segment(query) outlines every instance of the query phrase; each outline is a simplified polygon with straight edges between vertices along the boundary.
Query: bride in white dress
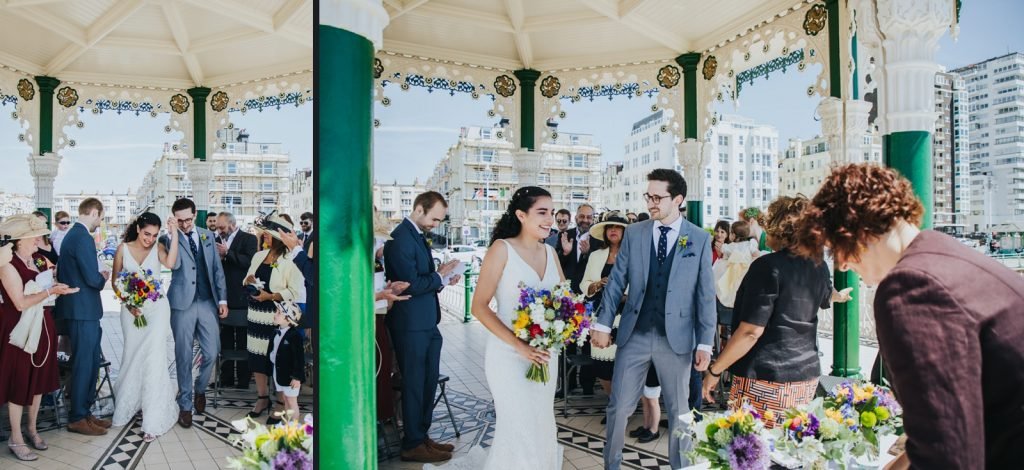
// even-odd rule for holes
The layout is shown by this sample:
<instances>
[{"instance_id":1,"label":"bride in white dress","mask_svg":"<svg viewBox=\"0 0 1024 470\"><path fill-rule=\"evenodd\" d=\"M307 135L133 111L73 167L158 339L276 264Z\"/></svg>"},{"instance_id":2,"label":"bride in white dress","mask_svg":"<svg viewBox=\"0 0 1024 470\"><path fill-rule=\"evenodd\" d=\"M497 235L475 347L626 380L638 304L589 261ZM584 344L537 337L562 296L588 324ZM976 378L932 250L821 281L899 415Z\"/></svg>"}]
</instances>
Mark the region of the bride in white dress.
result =
<instances>
[{"instance_id":1,"label":"bride in white dress","mask_svg":"<svg viewBox=\"0 0 1024 470\"><path fill-rule=\"evenodd\" d=\"M115 387L117 397L112 424L117 427L127 425L138 411L142 411L142 427L145 442L150 442L171 429L178 418L178 407L175 401L176 388L170 377L167 349L167 338L171 335L170 320L170 306L165 296L154 302L147 302L140 311L122 306L120 317L124 341L124 348L121 365ZM158 216L146 211L134 221L126 233L124 242L119 246L114 260L112 282L115 286L116 273L124 271L133 272L149 270L159 277L162 266L172 267L178 254L177 221L172 217L167 221L170 240L170 252L157 242L161 222ZM144 315L147 325L141 328L134 326L135 317L140 314Z\"/></svg>"},{"instance_id":2,"label":"bride in white dress","mask_svg":"<svg viewBox=\"0 0 1024 470\"><path fill-rule=\"evenodd\" d=\"M554 249L542 242L549 236L554 219L554 208L550 193L540 187L523 187L514 194L507 210L495 228L491 245L485 257L472 302L472 314L493 334L488 339L485 357L485 372L495 408L496 422L493 442L489 449L474 448L467 454L440 467L447 470L495 470L506 469L557 470L562 468L562 448L558 445L553 403L559 364L545 351L532 347L515 336L511 329L514 310L519 306L520 282L537 289L551 289L564 279ZM549 363L551 380L545 384L528 380L525 376L531 362L539 364ZM497 312L488 307L492 297L497 301ZM425 469L436 468L426 464Z\"/></svg>"}]
</instances>

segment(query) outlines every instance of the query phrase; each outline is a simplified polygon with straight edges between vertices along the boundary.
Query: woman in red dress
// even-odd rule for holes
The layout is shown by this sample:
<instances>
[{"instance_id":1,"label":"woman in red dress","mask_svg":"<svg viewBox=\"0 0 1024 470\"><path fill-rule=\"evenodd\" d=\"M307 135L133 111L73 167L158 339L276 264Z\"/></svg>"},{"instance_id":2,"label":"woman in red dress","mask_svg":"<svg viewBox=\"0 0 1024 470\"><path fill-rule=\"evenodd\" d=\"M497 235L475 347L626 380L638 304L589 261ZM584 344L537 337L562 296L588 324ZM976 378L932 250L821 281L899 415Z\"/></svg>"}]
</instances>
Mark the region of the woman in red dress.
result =
<instances>
[{"instance_id":1,"label":"woman in red dress","mask_svg":"<svg viewBox=\"0 0 1024 470\"><path fill-rule=\"evenodd\" d=\"M31 338L25 347L36 350L31 354L7 341L2 341L0 348L0 404L7 403L12 432L8 448L18 459L29 461L39 459L29 448L22 433L21 420L24 408L28 407L27 432L31 446L37 450L45 450L48 446L35 429L42 394L51 392L59 388L58 368L56 355L57 345L54 321L49 308L43 310L42 331L34 345ZM9 264L0 267L0 295L4 301L0 305L0 338L8 339L21 318L23 312L41 305L50 295L61 295L76 291L63 284L55 284L36 293L25 295L25 286L41 273L33 256L44 235L50 232L41 220L30 214L20 214L7 218L0 227L0 239L12 246L13 256ZM42 263L42 272L48 268Z\"/></svg>"}]
</instances>

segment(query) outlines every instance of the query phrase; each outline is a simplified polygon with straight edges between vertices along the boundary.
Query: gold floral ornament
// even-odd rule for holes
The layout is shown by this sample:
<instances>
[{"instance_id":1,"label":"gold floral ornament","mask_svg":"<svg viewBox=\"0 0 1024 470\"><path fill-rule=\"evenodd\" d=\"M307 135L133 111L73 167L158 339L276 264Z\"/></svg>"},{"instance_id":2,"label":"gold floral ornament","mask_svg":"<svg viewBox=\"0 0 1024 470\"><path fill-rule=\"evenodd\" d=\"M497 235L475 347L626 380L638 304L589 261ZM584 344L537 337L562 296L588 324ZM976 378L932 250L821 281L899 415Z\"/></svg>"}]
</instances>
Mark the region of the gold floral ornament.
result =
<instances>
[{"instance_id":1,"label":"gold floral ornament","mask_svg":"<svg viewBox=\"0 0 1024 470\"><path fill-rule=\"evenodd\" d=\"M541 88L541 94L546 98L554 98L559 93L560 89L560 82L558 78L553 76L549 75L542 80L540 90Z\"/></svg>"},{"instance_id":2,"label":"gold floral ornament","mask_svg":"<svg viewBox=\"0 0 1024 470\"><path fill-rule=\"evenodd\" d=\"M495 79L494 86L497 93L501 96L507 98L513 96L516 90L515 80L511 77L507 75L501 75Z\"/></svg>"},{"instance_id":3,"label":"gold floral ornament","mask_svg":"<svg viewBox=\"0 0 1024 470\"><path fill-rule=\"evenodd\" d=\"M76 105L79 97L77 92L75 89L66 86L59 89L57 96L59 105L60 104L66 108L72 107Z\"/></svg>"},{"instance_id":4,"label":"gold floral ornament","mask_svg":"<svg viewBox=\"0 0 1024 470\"><path fill-rule=\"evenodd\" d=\"M718 66L716 57L712 55L707 58L704 63L702 70L702 74L705 80L711 80L715 75L717 71L717 66Z\"/></svg>"},{"instance_id":5,"label":"gold floral ornament","mask_svg":"<svg viewBox=\"0 0 1024 470\"><path fill-rule=\"evenodd\" d=\"M373 73L374 79L378 79L382 76L384 69L382 62L379 58L375 58L374 61Z\"/></svg>"},{"instance_id":6,"label":"gold floral ornament","mask_svg":"<svg viewBox=\"0 0 1024 470\"><path fill-rule=\"evenodd\" d=\"M229 103L229 97L227 93L223 91L217 91L211 98L211 109L216 112L220 112L225 110Z\"/></svg>"},{"instance_id":7,"label":"gold floral ornament","mask_svg":"<svg viewBox=\"0 0 1024 470\"><path fill-rule=\"evenodd\" d=\"M672 65L666 65L659 70L657 77L659 84L666 89L670 89L678 85L681 75L679 69Z\"/></svg>"},{"instance_id":8,"label":"gold floral ornament","mask_svg":"<svg viewBox=\"0 0 1024 470\"><path fill-rule=\"evenodd\" d=\"M34 98L35 92L34 87L30 80L24 78L19 80L17 87L18 92L20 97L25 101L30 101Z\"/></svg>"},{"instance_id":9,"label":"gold floral ornament","mask_svg":"<svg viewBox=\"0 0 1024 470\"><path fill-rule=\"evenodd\" d=\"M827 23L827 10L823 4L815 4L807 11L803 25L805 33L811 36L815 36L823 30Z\"/></svg>"},{"instance_id":10,"label":"gold floral ornament","mask_svg":"<svg viewBox=\"0 0 1024 470\"><path fill-rule=\"evenodd\" d=\"M179 93L171 97L170 102L171 109L178 114L182 114L186 112L189 108L190 104L187 97L184 95Z\"/></svg>"}]
</instances>

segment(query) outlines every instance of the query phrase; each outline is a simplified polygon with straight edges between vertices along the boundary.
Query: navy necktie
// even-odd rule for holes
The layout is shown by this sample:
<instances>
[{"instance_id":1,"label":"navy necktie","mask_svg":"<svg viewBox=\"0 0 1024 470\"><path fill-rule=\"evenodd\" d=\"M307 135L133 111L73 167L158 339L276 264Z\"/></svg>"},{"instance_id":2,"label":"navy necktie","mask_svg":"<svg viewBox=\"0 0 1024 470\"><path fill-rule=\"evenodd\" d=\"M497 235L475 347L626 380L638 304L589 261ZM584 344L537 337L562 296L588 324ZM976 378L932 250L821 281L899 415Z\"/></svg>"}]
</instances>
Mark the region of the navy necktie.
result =
<instances>
[{"instance_id":1,"label":"navy necktie","mask_svg":"<svg viewBox=\"0 0 1024 470\"><path fill-rule=\"evenodd\" d=\"M193 238L192 237L192 233L194 232L189 232L185 234L189 242L189 245L194 258L198 258L198 249L196 244Z\"/></svg>"},{"instance_id":2,"label":"navy necktie","mask_svg":"<svg viewBox=\"0 0 1024 470\"><path fill-rule=\"evenodd\" d=\"M658 227L661 232L659 239L657 250L657 256L659 263L664 261L667 255L667 236L672 227L668 226L662 226Z\"/></svg>"}]
</instances>

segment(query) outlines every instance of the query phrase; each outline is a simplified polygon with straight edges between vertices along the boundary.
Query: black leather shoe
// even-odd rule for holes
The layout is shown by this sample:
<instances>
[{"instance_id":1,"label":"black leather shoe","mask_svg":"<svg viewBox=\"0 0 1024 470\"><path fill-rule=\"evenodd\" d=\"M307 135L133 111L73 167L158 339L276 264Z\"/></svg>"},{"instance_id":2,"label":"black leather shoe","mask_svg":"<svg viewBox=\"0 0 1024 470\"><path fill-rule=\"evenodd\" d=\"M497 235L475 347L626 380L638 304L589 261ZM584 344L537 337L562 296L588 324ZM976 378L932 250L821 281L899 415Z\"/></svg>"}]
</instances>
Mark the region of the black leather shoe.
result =
<instances>
[{"instance_id":1,"label":"black leather shoe","mask_svg":"<svg viewBox=\"0 0 1024 470\"><path fill-rule=\"evenodd\" d=\"M660 432L652 433L648 430L644 429L644 435L637 438L639 443L648 443L656 440L660 438Z\"/></svg>"},{"instance_id":2,"label":"black leather shoe","mask_svg":"<svg viewBox=\"0 0 1024 470\"><path fill-rule=\"evenodd\" d=\"M629 436L633 438L638 438L645 435L649 433L649 432L643 425L640 426L634 430L630 431Z\"/></svg>"}]
</instances>

